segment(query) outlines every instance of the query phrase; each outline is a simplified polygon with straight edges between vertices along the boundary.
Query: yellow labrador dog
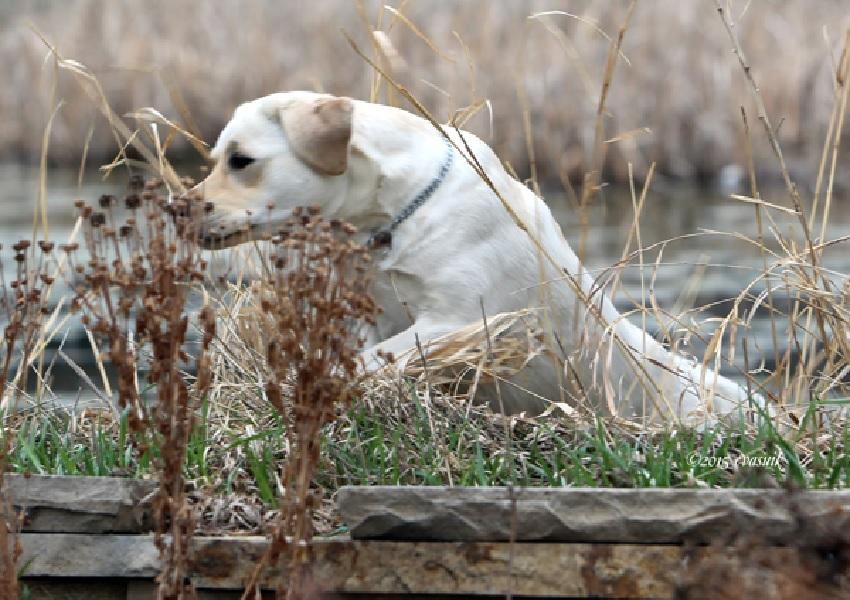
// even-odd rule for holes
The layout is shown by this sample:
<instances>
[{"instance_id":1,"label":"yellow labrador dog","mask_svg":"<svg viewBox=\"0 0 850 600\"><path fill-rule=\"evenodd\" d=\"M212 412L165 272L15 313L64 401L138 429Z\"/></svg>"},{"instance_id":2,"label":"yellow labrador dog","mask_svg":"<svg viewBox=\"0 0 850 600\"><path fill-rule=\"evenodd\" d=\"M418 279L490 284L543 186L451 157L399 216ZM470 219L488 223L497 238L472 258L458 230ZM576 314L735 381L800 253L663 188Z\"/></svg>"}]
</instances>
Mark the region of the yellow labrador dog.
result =
<instances>
[{"instance_id":1,"label":"yellow labrador dog","mask_svg":"<svg viewBox=\"0 0 850 600\"><path fill-rule=\"evenodd\" d=\"M482 303L488 316L531 308L548 324L549 351L532 359L516 377L515 385L501 386L500 403L506 412L540 412L548 400L580 395L591 400L597 410L631 418L690 419L745 414L748 394L737 384L669 350L623 318L579 263L544 201L507 173L493 151L476 136L447 127L440 131L424 119L396 108L310 92L298 91L271 95L240 105L221 134L212 154L217 164L198 189L213 206L201 226L203 243L209 247L229 246L268 235L290 216L293 206L319 205L325 217L345 220L357 226L362 241L373 245L378 273L374 293L383 311L364 357L369 369L379 367L378 350L398 356L416 345L416 337L425 348L456 329L482 321Z\"/></svg>"}]
</instances>

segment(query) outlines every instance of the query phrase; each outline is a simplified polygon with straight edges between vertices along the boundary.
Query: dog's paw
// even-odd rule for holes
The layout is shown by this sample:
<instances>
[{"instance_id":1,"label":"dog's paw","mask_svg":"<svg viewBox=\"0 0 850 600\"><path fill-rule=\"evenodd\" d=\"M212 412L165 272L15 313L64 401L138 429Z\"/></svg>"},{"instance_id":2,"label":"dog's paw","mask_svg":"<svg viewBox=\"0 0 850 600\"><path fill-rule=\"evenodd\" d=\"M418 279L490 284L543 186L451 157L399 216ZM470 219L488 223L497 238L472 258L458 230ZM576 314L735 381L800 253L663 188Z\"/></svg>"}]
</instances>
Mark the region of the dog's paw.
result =
<instances>
[{"instance_id":1,"label":"dog's paw","mask_svg":"<svg viewBox=\"0 0 850 600\"><path fill-rule=\"evenodd\" d=\"M379 372L390 367L399 370L398 364L392 353L386 352L379 348L371 348L361 353L361 362L364 373L371 374Z\"/></svg>"}]
</instances>

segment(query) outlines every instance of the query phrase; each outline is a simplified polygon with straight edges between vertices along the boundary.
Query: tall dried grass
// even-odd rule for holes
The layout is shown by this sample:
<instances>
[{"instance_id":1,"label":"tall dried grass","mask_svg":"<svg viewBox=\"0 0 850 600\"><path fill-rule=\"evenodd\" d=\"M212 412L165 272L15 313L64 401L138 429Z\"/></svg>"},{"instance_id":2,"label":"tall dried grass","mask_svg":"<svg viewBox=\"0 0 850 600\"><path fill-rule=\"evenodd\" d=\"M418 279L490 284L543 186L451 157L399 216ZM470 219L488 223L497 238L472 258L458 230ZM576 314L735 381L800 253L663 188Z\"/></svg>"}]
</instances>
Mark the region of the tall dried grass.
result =
<instances>
[{"instance_id":1,"label":"tall dried grass","mask_svg":"<svg viewBox=\"0 0 850 600\"><path fill-rule=\"evenodd\" d=\"M340 281L321 268L335 246L323 247L316 236L330 235L331 225L325 226L308 214L302 224L308 231L295 237L295 255L303 258L292 276L285 268L283 253L266 256L259 245L246 250L260 254L261 274L271 286L257 295L238 289L232 302L226 304L219 319L236 323L240 317L240 310L252 303L260 309L261 324L248 325L262 342L252 354L254 361L233 360L232 351L225 343L215 344L216 353L205 354L213 339L213 320L209 309L200 312L203 341L197 353L198 381L192 390L181 367L192 361L185 347L189 315L194 312L187 300L186 290L194 281L206 279L209 265L200 257L192 232L192 209L203 204L190 199L176 200L177 192L161 199L152 185L138 196L131 195L124 201L129 212L143 210L145 221L126 221L121 226L113 218L114 199L106 196L99 201L101 210L78 203L88 254L82 262L73 259L76 248L67 245L65 255L70 272L86 277L76 294L78 308L89 314L89 325L109 343L110 357L119 370L119 398L136 421L136 433L153 435L162 451L159 474L162 484L159 507L160 537L165 569L160 581L162 597L190 597L193 591L183 578L190 566L188 545L193 529L181 468L185 459L187 436L193 425L200 398L208 391L213 400L221 386L242 387L247 379L252 383L249 394L261 388L288 425L289 463L281 478L284 523L275 533L278 551L287 540L284 534L294 534L298 541L308 541L312 533L310 511L316 505L312 477L318 461L317 430L335 417L334 408L354 390L345 379L354 377L354 357L358 346L356 340L346 339L342 327L347 320L367 317L374 309L367 299L357 304L361 288L338 294ZM421 93L421 104L435 104L445 115L470 106L461 117L470 117L469 125L480 129L489 112L486 100L500 112L514 100L525 119L494 120L496 144L506 156L524 156L534 144L523 143L520 150L511 146L519 140L535 139L534 129L542 123L552 135L537 137L544 156L558 157L549 167L551 174L593 173L606 153L609 165L627 163L627 181L631 182L635 221L623 254L624 260L608 274L616 280L618 272L633 258L641 260L640 218L646 191L638 197L634 183L644 165L649 182L653 170L646 158L656 157L670 174L692 174L699 171L710 172L715 166L705 167L712 152L749 165L755 164L745 143L739 157L734 142L743 130L748 141L755 133L743 128L738 120L739 108L734 105L728 136L712 142L716 123L704 124L706 139L699 138L700 117L692 113L680 116L692 129L685 133L675 131L675 108L668 103L661 110L654 104L638 117L648 119L638 123L611 123L604 107L618 115L617 103L626 101L614 93L622 94L622 81L608 90L615 63L619 77L634 85L638 47L630 46L636 36L650 47L670 39L658 40L643 29L657 33L658 23L673 17L656 4L646 3L635 15L624 44L620 46L626 26L622 25L618 39L598 41L599 32L590 21L600 5L590 5L580 17L548 14L526 21L524 11L519 34L509 29L498 29L520 10L513 5L501 14L481 14L467 5L445 5L453 10L435 11L432 26L450 27L450 17L471 21L484 19L484 26L477 27L474 35L481 35L481 48L489 48L491 61L515 52L525 60L516 67L523 84L502 89L504 103L496 98L497 88L485 91L473 77L475 68L452 80L458 66L446 58L448 43L440 47L435 32L422 30L413 18L388 9L379 13L384 21L363 26L375 44L374 61L386 72ZM818 262L819 253L827 246L843 240L825 240L809 223L826 222L832 204L847 101L847 81L850 74L850 60L847 49L838 59L831 78L826 78L827 100L833 104L828 117L820 111L798 110L796 127L786 118L779 133L769 124L768 113L775 114L781 95L771 101L767 88L760 92L751 76L755 72L759 80L769 77L770 69L789 66L776 60L764 71L746 62L735 37L746 27L732 28L729 15L722 15L738 53L727 55L730 64L723 63L723 69L742 68L748 82L712 78L704 90L710 97L720 90L730 94L726 101L757 105L754 113L765 123L770 150L775 151L788 141L789 131L796 132L790 141L809 151L816 137L823 143L814 197L802 199L792 180L791 169L783 158L778 169L787 185L787 206L762 200L758 193L756 167L751 168L752 195L741 199L754 205L756 219L771 224L772 211L790 212L797 218L800 229L787 234L774 225L772 245L765 242L762 235L751 243L764 255L764 273L738 297L731 312L708 341L708 360L721 361L725 338L741 336L758 305L767 303L775 319L783 325L791 342L806 351L800 365L783 358L772 375L774 387L764 388L789 404L806 404L805 415L790 424L798 429L796 441L817 456L823 447L837 448L836 429L826 430L817 400L847 393L848 353L846 290L836 288L832 277ZM422 362L411 361L409 374L427 389L442 382L433 380L434 367L458 367L460 372L473 370L476 380L480 372L499 378L538 351L533 314L505 315L466 329L446 340L441 352ZM161 52L167 57L190 57L199 46L185 43L195 35L200 37L204 30L191 28L214 20L214 9L226 10L222 4L198 5L201 14L189 16L187 4L173 4L166 20L165 11L137 14L132 34L125 36L120 21L125 4L105 5L92 1L81 4L90 11L101 10L104 24L114 19L114 30L105 25L93 39L120 31L119 39L126 47ZM146 125L139 135L117 117L110 106L111 84L101 84L80 63L57 58L53 65L74 75L69 81L80 83L95 101L95 107L106 115L110 134L122 147L132 144L178 193L183 188L161 153L174 137L159 137L160 129ZM164 85L160 105L174 103L176 113L182 112L183 101L177 92L196 75L205 87L224 73L243 88L203 88L204 98L186 96L199 109L180 116L189 132L197 130L193 123L208 111L222 120L221 97L229 90L235 95L245 93L244 84L255 81L227 70L223 64L207 65L201 52L194 56L194 67L177 73L178 86ZM550 66L560 62L545 60L553 43L575 68L585 67L586 73L594 73L578 41L586 39L587 49L600 44L609 60L601 80L595 84L590 76L584 83L595 92L602 89L602 99L589 103L588 114L580 102L565 107L551 101L552 90L567 86L565 76ZM298 39L283 14L269 6L257 4L267 8L265 19L256 18L257 30L241 30L235 35L264 57L270 52L267 42L257 31L271 31L294 33L288 40ZM158 402L149 408L142 400L136 379L139 368L137 348L147 344L151 350L149 381L157 384ZM446 78L449 95L436 91L430 83L413 78L414 59L429 56L431 71ZM648 122L663 133L669 116L674 132L669 137L655 136L642 147L644 136L615 134L611 139L606 132L625 130L630 125L644 126ZM133 97L130 88L115 95L133 109L147 103L157 104L157 99L144 96L148 78L134 78L142 88L141 96ZM401 89L391 86L378 88L372 78L364 94L398 102ZM641 310L654 313L657 320L687 330L677 314L670 314L654 304ZM279 73L275 78L261 79L255 95L281 87L301 87L287 82ZM794 300L790 314L782 314L772 305L771 294L779 290ZM335 80L335 85L364 86L353 74L363 74L359 66ZM584 177L583 197L592 198L600 181L598 174ZM343 65L347 60L358 60L348 54L330 57L325 53L309 64L322 66L324 60ZM328 351L317 364L304 350L314 342ZM160 32L180 32L180 50L157 37ZM754 38L745 37L747 44L770 41L769 28L759 27ZM76 135L68 123L53 122L54 133L60 137ZM698 67L707 56L715 59L725 53L701 50L691 58ZM570 35L559 34L550 21L565 17ZM687 148L682 160L695 159L686 169L675 168L679 148ZM226 365L229 376L214 382L215 366ZM311 293L319 278L332 298ZM743 24L751 23L760 9L749 5ZM527 337L511 338L499 334L522 328ZM379 33L389 29L389 36L401 28L409 31L397 40ZM297 549L294 565L303 565L308 553ZM655 81L663 92L670 94L667 77ZM640 108L645 98L638 93L627 101ZM707 34L701 43L718 43L720 49L729 46L716 41L713 34ZM234 22L243 23L244 9L227 17ZM620 140L606 152L599 147L608 139ZM665 65L670 56L650 54L655 62ZM699 94L688 97L688 106L701 106ZM678 90L687 95L694 87L677 81ZM416 16L417 5L410 3L400 9ZM640 21L654 8L659 11L648 23ZM328 17L323 8L315 11L309 18ZM162 210L173 213L174 226L168 224ZM676 16L681 19L697 9L682 9ZM74 114L71 103L56 115ZM254 60L247 64L259 64L261 76L266 62ZM264 333L263 318L275 324ZM540 175L547 176L541 162L535 164ZM751 377L752 390L763 382ZM807 85L806 89L820 94L818 86ZM345 9L358 16L356 4ZM754 292L756 284L765 285L764 291ZM703 22L695 17L691 26L698 27ZM355 256L361 256L356 248L346 246ZM26 368L30 354L25 354L22 363ZM581 158L571 163L573 150ZM149 110L146 115L165 123ZM817 5L827 13L830 4ZM295 60L284 51L280 58ZM629 20L622 13L616 23ZM829 123L825 137L821 125ZM679 59L690 52L674 53ZM699 331L688 331L687 335L699 335ZM485 46L485 40L500 47ZM278 238L276 247L286 245ZM39 17L49 20L50 12ZM769 23L770 15L760 14ZM482 64L489 58L481 55ZM725 347L732 353L733 344ZM292 370L297 376L291 381Z\"/></svg>"},{"instance_id":2,"label":"tall dried grass","mask_svg":"<svg viewBox=\"0 0 850 600\"><path fill-rule=\"evenodd\" d=\"M370 68L349 50L340 28L353 35L361 47L368 48L440 121L469 117L469 107L481 108L464 125L492 144L522 175L532 174L522 115L527 118L537 176L554 183L569 175L577 182L592 165L598 96L611 37L622 21L628 6L620 1L527 1L494 3L404 1L381 11L381 2L337 0L311 4L308 10L297 4L267 0L192 2L185 0L153 0L142 4L121 0L75 0L59 4L23 3L0 24L1 81L0 114L15 115L0 128L0 157L37 158L37 138L53 106L45 106L43 87L53 74L43 66L44 48L25 25L31 22L67 54L88 65L103 83L105 94L119 114L152 105L205 139L212 139L238 103L277 90L306 88L369 99L372 88ZM659 174L687 178L711 176L726 164L746 165L737 113L742 104L754 113L748 92L739 82L736 62L710 3L646 0L637 5L605 111L608 178L627 183L629 162L641 180L655 161ZM777 131L795 171L814 168L829 121L833 70L850 16L840 1L782 2L731 2L739 36L747 40L752 67L762 78L765 105L781 124ZM60 81L56 93L66 102L54 120L52 160L75 163L94 117L93 106L66 81ZM94 157L107 158L114 152L112 134L98 124L90 147ZM777 173L766 146L756 145L756 168ZM383 101L398 101L391 93Z\"/></svg>"}]
</instances>

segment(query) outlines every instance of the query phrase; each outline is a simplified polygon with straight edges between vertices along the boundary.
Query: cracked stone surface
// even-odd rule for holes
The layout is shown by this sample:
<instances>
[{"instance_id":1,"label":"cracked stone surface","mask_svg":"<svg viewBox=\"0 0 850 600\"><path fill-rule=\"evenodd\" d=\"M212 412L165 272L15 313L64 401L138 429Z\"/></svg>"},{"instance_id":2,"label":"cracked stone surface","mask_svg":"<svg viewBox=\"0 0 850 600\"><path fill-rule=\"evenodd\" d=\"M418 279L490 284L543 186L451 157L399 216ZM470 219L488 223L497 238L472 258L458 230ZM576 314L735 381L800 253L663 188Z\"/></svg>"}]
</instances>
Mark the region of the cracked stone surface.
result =
<instances>
[{"instance_id":1,"label":"cracked stone surface","mask_svg":"<svg viewBox=\"0 0 850 600\"><path fill-rule=\"evenodd\" d=\"M104 477L16 475L7 473L4 477L5 490L16 509L25 512L24 531L33 532L83 532L87 533L136 532L150 531L152 525L150 507L147 499L156 490L157 482Z\"/></svg>"},{"instance_id":2,"label":"cracked stone surface","mask_svg":"<svg viewBox=\"0 0 850 600\"><path fill-rule=\"evenodd\" d=\"M402 597L406 594L505 594L508 590L517 595L654 598L671 596L674 583L670 579L683 562L683 549L671 546L566 544L358 541L342 538L314 540L311 573L319 589L331 592L387 594ZM22 539L27 576L42 581L55 578L151 579L158 574L158 554L150 535L100 535L24 533ZM266 539L253 537L196 538L191 562L192 580L201 589L240 589L266 547ZM264 579L265 587L272 588L281 571L271 568Z\"/></svg>"},{"instance_id":3,"label":"cracked stone surface","mask_svg":"<svg viewBox=\"0 0 850 600\"><path fill-rule=\"evenodd\" d=\"M781 542L794 534L795 516L804 515L808 526L829 528L838 512L850 513L850 492L810 491L791 494L783 490L747 489L652 489L514 488L481 488L352 486L341 488L336 496L339 510L354 539L457 541L501 541L598 542L664 544L690 542L705 543L739 530L742 525L759 528L770 541Z\"/></svg>"}]
</instances>

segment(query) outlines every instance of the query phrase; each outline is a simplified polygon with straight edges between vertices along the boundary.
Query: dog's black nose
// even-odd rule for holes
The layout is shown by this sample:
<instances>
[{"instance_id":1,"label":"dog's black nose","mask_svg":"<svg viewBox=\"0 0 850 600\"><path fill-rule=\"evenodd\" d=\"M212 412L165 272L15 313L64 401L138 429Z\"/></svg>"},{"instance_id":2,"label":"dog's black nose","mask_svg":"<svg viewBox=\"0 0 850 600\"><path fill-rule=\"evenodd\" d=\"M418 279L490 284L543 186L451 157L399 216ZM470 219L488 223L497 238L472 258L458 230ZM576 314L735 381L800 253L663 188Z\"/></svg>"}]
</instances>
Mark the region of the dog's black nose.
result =
<instances>
[{"instance_id":1,"label":"dog's black nose","mask_svg":"<svg viewBox=\"0 0 850 600\"><path fill-rule=\"evenodd\" d=\"M175 217L191 217L192 209L191 201L185 196L180 196L173 203L169 205L169 212Z\"/></svg>"},{"instance_id":2,"label":"dog's black nose","mask_svg":"<svg viewBox=\"0 0 850 600\"><path fill-rule=\"evenodd\" d=\"M198 232L198 242L203 249L214 249L222 244L224 238L220 235L202 230Z\"/></svg>"}]
</instances>

